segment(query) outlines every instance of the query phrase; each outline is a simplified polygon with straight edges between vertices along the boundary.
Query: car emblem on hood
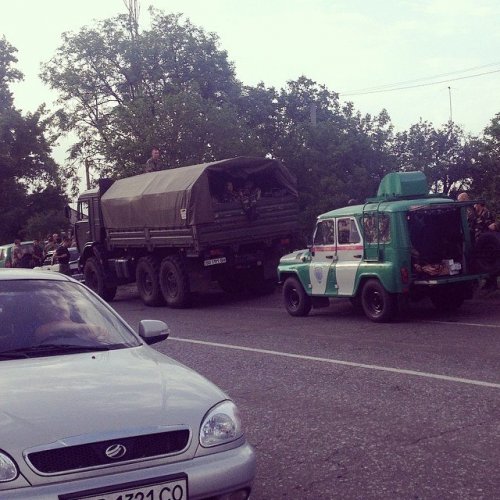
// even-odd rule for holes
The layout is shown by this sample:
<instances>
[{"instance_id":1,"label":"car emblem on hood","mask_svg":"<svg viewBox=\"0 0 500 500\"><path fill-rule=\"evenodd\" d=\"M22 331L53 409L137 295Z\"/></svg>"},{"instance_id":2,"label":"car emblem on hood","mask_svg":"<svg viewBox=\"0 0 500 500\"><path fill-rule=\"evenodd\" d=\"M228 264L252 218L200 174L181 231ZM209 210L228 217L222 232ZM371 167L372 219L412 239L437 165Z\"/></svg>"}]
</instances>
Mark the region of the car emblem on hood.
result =
<instances>
[{"instance_id":1,"label":"car emblem on hood","mask_svg":"<svg viewBox=\"0 0 500 500\"><path fill-rule=\"evenodd\" d=\"M113 459L117 459L122 457L126 454L127 450L126 447L120 444L113 444L106 448L105 453L107 457Z\"/></svg>"}]
</instances>

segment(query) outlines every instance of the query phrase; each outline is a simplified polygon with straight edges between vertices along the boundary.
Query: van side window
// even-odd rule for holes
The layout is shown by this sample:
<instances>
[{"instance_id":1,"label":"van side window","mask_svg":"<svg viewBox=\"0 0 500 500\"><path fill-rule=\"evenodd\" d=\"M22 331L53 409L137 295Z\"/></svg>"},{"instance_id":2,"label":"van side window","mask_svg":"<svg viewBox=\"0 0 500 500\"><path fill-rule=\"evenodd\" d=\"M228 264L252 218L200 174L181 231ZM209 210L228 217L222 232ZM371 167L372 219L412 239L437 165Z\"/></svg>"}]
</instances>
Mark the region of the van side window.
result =
<instances>
[{"instance_id":1,"label":"van side window","mask_svg":"<svg viewBox=\"0 0 500 500\"><path fill-rule=\"evenodd\" d=\"M360 242L361 238L354 218L343 218L338 220L338 244L355 244Z\"/></svg>"},{"instance_id":2,"label":"van side window","mask_svg":"<svg viewBox=\"0 0 500 500\"><path fill-rule=\"evenodd\" d=\"M88 220L89 206L89 202L87 201L80 201L78 204L78 220Z\"/></svg>"},{"instance_id":3,"label":"van side window","mask_svg":"<svg viewBox=\"0 0 500 500\"><path fill-rule=\"evenodd\" d=\"M331 245L335 244L335 237L334 224L333 220L322 220L317 223L316 229L314 237L314 245Z\"/></svg>"},{"instance_id":4,"label":"van side window","mask_svg":"<svg viewBox=\"0 0 500 500\"><path fill-rule=\"evenodd\" d=\"M363 218L363 228L365 240L366 243L377 243L377 236L379 238L380 243L387 243L391 241L390 222L389 214L381 213L371 213L369 214L365 214ZM377 216L378 218L378 231L377 228Z\"/></svg>"}]
</instances>

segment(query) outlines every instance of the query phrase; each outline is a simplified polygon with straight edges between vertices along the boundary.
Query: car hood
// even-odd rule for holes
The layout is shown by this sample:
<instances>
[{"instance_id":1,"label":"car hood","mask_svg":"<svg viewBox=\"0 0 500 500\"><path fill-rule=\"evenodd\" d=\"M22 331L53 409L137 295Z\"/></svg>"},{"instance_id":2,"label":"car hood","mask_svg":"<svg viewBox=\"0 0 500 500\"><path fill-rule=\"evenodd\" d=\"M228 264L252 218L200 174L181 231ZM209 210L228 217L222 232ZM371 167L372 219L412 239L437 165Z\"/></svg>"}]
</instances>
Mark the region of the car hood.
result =
<instances>
[{"instance_id":1,"label":"car hood","mask_svg":"<svg viewBox=\"0 0 500 500\"><path fill-rule=\"evenodd\" d=\"M302 262L302 258L305 257L307 258L310 254L310 251L307 249L303 249L298 251L297 250L291 253L285 255L280 258L280 265L285 265L294 264Z\"/></svg>"},{"instance_id":2,"label":"car hood","mask_svg":"<svg viewBox=\"0 0 500 500\"><path fill-rule=\"evenodd\" d=\"M0 435L2 439L1 448L10 454L20 463L23 450L64 440L69 437L87 435L97 435L105 437L111 433L116 436L122 430L126 431L163 426L188 426L196 437L202 418L212 406L227 397L221 390L195 372L146 346L93 353L4 361L0 361Z\"/></svg>"}]
</instances>

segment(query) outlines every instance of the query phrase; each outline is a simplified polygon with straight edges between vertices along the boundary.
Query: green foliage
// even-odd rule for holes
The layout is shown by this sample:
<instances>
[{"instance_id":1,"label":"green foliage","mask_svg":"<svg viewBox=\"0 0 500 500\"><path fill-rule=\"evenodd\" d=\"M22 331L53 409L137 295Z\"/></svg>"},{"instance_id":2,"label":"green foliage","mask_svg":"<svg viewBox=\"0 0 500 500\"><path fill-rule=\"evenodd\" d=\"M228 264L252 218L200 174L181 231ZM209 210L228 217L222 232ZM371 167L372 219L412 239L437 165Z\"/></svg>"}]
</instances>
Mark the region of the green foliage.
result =
<instances>
[{"instance_id":1,"label":"green foliage","mask_svg":"<svg viewBox=\"0 0 500 500\"><path fill-rule=\"evenodd\" d=\"M0 42L0 190L2 194L0 201L1 222L0 227L0 241L7 242L22 234L23 225L30 216L52 206L55 200L64 199L62 182L59 178L57 166L51 156L51 144L47 137L47 123L44 116L45 111L42 106L34 113L28 113L25 117L14 107L9 85L22 78L22 74L11 66L17 61L14 55L16 51L4 38Z\"/></svg>"},{"instance_id":2,"label":"green foliage","mask_svg":"<svg viewBox=\"0 0 500 500\"><path fill-rule=\"evenodd\" d=\"M49 210L42 213L35 214L29 217L23 229L23 239L30 240L37 238L43 240L47 235L61 232L62 231L66 231L69 227L69 222L62 210Z\"/></svg>"},{"instance_id":3,"label":"green foliage","mask_svg":"<svg viewBox=\"0 0 500 500\"><path fill-rule=\"evenodd\" d=\"M75 33L66 33L54 57L43 66L42 78L59 93L60 108L52 115L60 130L77 132L78 141L71 149L71 168L66 171L67 178L75 177L78 163L87 162L96 174L120 177L141 172L153 145L161 150L163 163L175 167L241 155L271 156L281 160L297 178L300 197L302 224L305 231L310 231L318 214L343 205L353 198L361 202L374 195L381 178L388 172L400 170L423 170L433 191L447 193L470 187L492 200L498 183L498 115L486 132L486 142L468 136L456 124L448 123L439 128L424 120L395 135L388 112L384 109L377 115L361 115L350 102L341 103L336 93L304 76L288 82L283 89L267 88L263 82L254 87L241 85L225 50L221 49L217 35L206 32L179 14L168 14L150 8L151 22L147 29L139 29L134 0L128 0L129 14L100 21Z\"/></svg>"},{"instance_id":4,"label":"green foliage","mask_svg":"<svg viewBox=\"0 0 500 500\"><path fill-rule=\"evenodd\" d=\"M461 128L453 123L449 123L437 130L430 122L420 121L407 131L396 134L394 150L400 170L422 170L426 175L432 191L449 194L453 191L460 190L468 187L473 171L473 167L478 155L476 143L473 138L466 136Z\"/></svg>"}]
</instances>

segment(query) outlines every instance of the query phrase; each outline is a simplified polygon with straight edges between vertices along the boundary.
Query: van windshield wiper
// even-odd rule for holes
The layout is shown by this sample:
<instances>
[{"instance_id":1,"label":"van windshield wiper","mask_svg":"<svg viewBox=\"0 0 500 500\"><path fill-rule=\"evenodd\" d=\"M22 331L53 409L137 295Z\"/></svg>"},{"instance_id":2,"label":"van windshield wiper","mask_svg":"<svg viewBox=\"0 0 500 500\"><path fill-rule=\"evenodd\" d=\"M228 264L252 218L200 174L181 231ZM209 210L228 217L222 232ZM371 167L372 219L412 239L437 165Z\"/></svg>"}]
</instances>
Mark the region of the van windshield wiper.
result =
<instances>
[{"instance_id":1,"label":"van windshield wiper","mask_svg":"<svg viewBox=\"0 0 500 500\"><path fill-rule=\"evenodd\" d=\"M107 351L122 347L121 345L117 344L91 346L87 346L75 344L44 344L42 345L32 346L5 351L0 352L0 359L11 359L28 358L33 356L37 356L49 354L61 354L83 352L90 352Z\"/></svg>"}]
</instances>

